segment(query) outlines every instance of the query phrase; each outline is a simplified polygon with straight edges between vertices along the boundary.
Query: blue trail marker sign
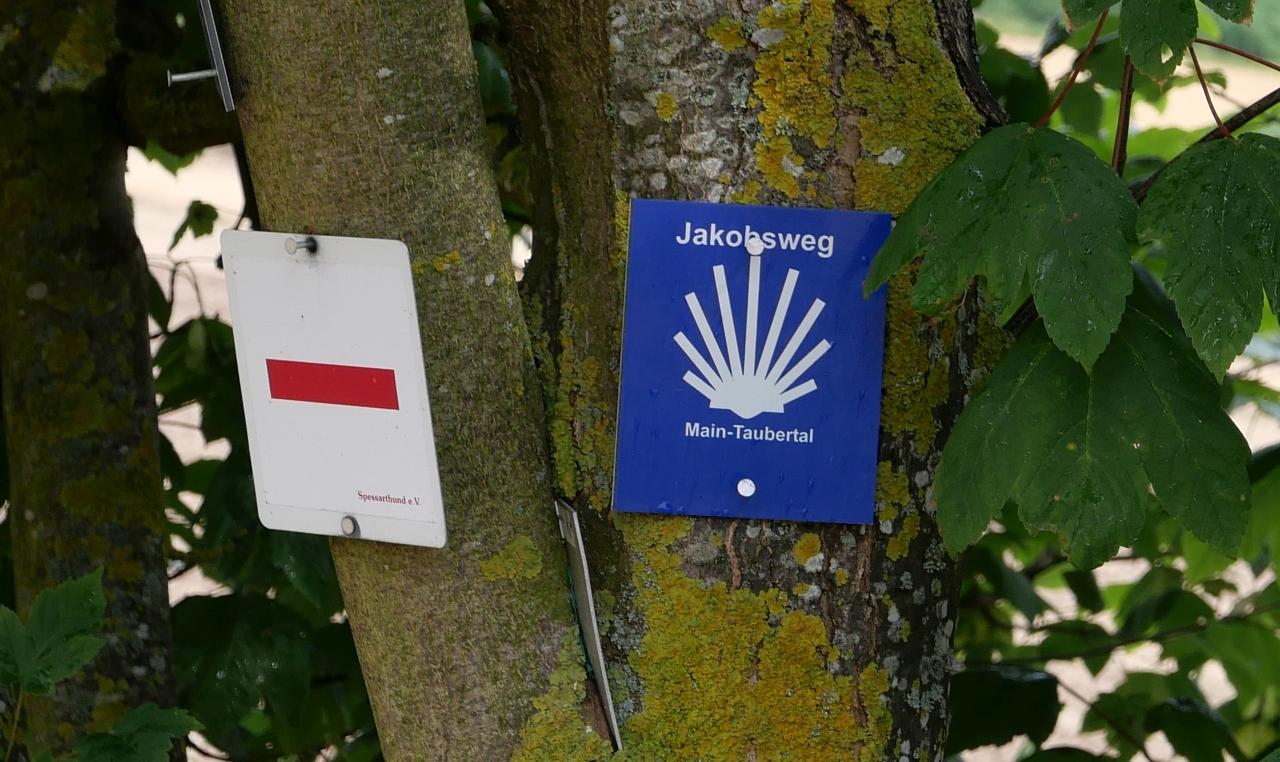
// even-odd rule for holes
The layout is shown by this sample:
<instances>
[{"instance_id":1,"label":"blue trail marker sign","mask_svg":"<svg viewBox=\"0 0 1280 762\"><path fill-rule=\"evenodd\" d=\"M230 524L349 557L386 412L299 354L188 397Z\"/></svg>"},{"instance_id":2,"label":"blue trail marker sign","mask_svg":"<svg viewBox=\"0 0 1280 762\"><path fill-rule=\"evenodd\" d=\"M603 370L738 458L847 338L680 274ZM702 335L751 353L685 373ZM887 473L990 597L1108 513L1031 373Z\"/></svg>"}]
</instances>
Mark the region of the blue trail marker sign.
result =
<instances>
[{"instance_id":1,"label":"blue trail marker sign","mask_svg":"<svg viewBox=\"0 0 1280 762\"><path fill-rule=\"evenodd\" d=\"M865 299L861 288L872 260L891 229L890 215L833 210L797 209L636 199L632 201L621 373L621 393L615 481L615 508L620 511L844 523L870 523L873 519L886 296L883 288Z\"/></svg>"}]
</instances>

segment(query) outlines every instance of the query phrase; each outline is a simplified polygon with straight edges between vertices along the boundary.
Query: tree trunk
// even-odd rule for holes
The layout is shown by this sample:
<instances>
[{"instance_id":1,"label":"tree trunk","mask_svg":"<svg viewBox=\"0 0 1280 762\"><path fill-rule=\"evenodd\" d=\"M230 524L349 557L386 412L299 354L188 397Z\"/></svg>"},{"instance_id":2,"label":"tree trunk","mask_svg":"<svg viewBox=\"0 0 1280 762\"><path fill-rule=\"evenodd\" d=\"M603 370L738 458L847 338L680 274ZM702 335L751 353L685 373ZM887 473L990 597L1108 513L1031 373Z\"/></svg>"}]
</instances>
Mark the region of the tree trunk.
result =
<instances>
[{"instance_id":1,"label":"tree trunk","mask_svg":"<svg viewBox=\"0 0 1280 762\"><path fill-rule=\"evenodd\" d=\"M176 703L165 559L167 528L163 505L147 317L147 277L144 254L132 227L132 210L124 185L127 138L116 107L115 90L125 60L118 55L114 2L40 2L0 14L0 68L7 72L0 98L0 310L0 369L11 481L10 507L17 605L25 613L39 591L105 566L107 646L79 675L58 685L51 699L27 700L25 741L31 749L67 754L80 734L106 730L128 709L151 700L167 707Z\"/></svg>"},{"instance_id":2,"label":"tree trunk","mask_svg":"<svg viewBox=\"0 0 1280 762\"><path fill-rule=\"evenodd\" d=\"M630 197L899 211L1000 113L977 75L971 13L963 0L779 0L708 0L704 2L497 0L496 8L509 28L518 101L538 189L533 257L524 297L547 400L556 489L583 511L612 684L627 747L637 759L688 760L800 759L929 760L943 755L958 568L942 547L933 518L930 487L942 444L969 391L1004 350L1004 337L970 299L948 316L930 320L910 311L908 277L890 284L875 526L853 526L611 514L610 508L621 298ZM535 758L586 758L581 749L526 746Z\"/></svg>"},{"instance_id":3,"label":"tree trunk","mask_svg":"<svg viewBox=\"0 0 1280 762\"><path fill-rule=\"evenodd\" d=\"M228 45L237 76L239 115L263 225L266 229L402 239L411 251L446 513L448 548L430 549L337 539L331 544L384 750L388 760L497 760L510 758L535 704L552 683L564 691L582 687L581 655L568 597L563 547L555 523L543 441L541 406L511 267L508 241L493 183L463 3L451 1L341 0L319 4L297 0L224 0ZM560 702L573 715L577 705Z\"/></svg>"}]
</instances>

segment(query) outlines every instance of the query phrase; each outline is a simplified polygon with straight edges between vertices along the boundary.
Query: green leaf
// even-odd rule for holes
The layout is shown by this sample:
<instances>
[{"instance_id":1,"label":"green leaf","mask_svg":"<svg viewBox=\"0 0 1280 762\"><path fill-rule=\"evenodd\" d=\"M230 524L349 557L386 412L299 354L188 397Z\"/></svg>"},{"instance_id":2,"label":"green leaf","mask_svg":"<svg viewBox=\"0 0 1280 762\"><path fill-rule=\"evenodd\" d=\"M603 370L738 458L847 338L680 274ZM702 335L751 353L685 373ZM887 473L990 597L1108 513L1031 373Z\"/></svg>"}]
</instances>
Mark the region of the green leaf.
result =
<instances>
[{"instance_id":1,"label":"green leaf","mask_svg":"<svg viewBox=\"0 0 1280 762\"><path fill-rule=\"evenodd\" d=\"M983 574L997 596L1005 598L1029 620L1034 620L1037 615L1049 609L1048 605L1036 592L1031 580L1024 574L1009 567L1000 556L984 547L978 546L969 557L967 567L970 572Z\"/></svg>"},{"instance_id":2,"label":"green leaf","mask_svg":"<svg viewBox=\"0 0 1280 762\"><path fill-rule=\"evenodd\" d=\"M101 628L106 604L101 582L103 572L101 568L82 577L42 591L33 602L26 626L32 643L40 647L59 643L77 635L96 633Z\"/></svg>"},{"instance_id":3,"label":"green leaf","mask_svg":"<svg viewBox=\"0 0 1280 762\"><path fill-rule=\"evenodd\" d=\"M73 676L94 658L105 644L105 640L89 635L76 635L50 648L40 655L38 670L34 679L24 681L24 691L38 695L48 695L54 684Z\"/></svg>"},{"instance_id":4,"label":"green leaf","mask_svg":"<svg viewBox=\"0 0 1280 762\"><path fill-rule=\"evenodd\" d=\"M1261 323L1264 291L1274 305L1280 305L1280 282L1276 281L1280 257L1280 139L1251 132L1238 140L1218 140L1192 146L1170 165L1151 188L1137 220L1141 239L1163 241L1166 251L1165 281L1193 344L1210 369L1219 377L1245 348Z\"/></svg>"},{"instance_id":5,"label":"green leaf","mask_svg":"<svg viewBox=\"0 0 1280 762\"><path fill-rule=\"evenodd\" d=\"M1062 102L1059 112L1064 122L1075 132L1096 137L1101 128L1105 106L1101 95L1092 83L1081 83L1074 87Z\"/></svg>"},{"instance_id":6,"label":"green leaf","mask_svg":"<svg viewBox=\"0 0 1280 762\"><path fill-rule=\"evenodd\" d=\"M77 762L167 762L175 738L185 737L188 732L203 729L202 725L181 708L160 709L154 703L147 703L132 710L117 721L109 733L99 733L86 736L76 743Z\"/></svg>"},{"instance_id":7,"label":"green leaf","mask_svg":"<svg viewBox=\"0 0 1280 762\"><path fill-rule=\"evenodd\" d=\"M1182 538L1182 555L1187 564L1185 572L1187 585L1198 585L1216 576L1225 569L1233 562L1234 558L1226 555L1211 547L1190 534L1185 534ZM1255 512L1251 509L1250 516Z\"/></svg>"},{"instance_id":8,"label":"green leaf","mask_svg":"<svg viewBox=\"0 0 1280 762\"><path fill-rule=\"evenodd\" d=\"M20 682L24 673L33 673L36 668L34 658L30 653L24 628L16 613L7 607L0 607L0 684L11 685Z\"/></svg>"},{"instance_id":9,"label":"green leaf","mask_svg":"<svg viewBox=\"0 0 1280 762\"><path fill-rule=\"evenodd\" d=\"M1003 744L1024 733L1036 744L1043 742L1054 729L1060 709L1057 691L1058 680L1048 673L1007 665L992 665L984 668L961 671L952 678L950 705L951 716L950 731L947 740L947 754L991 744Z\"/></svg>"},{"instance_id":10,"label":"green leaf","mask_svg":"<svg viewBox=\"0 0 1280 762\"><path fill-rule=\"evenodd\" d=\"M1280 462L1276 461L1280 453L1280 447L1273 447L1256 455L1254 459L1255 466L1262 462L1266 467L1257 468L1253 485L1252 506L1241 549L1241 556L1251 560L1268 550L1273 557L1280 555Z\"/></svg>"},{"instance_id":11,"label":"green leaf","mask_svg":"<svg viewBox=\"0 0 1280 762\"><path fill-rule=\"evenodd\" d=\"M473 40L472 49L477 68L480 92L483 98L505 109L509 109L512 105L511 96L512 92L510 80L501 57L495 49L485 43Z\"/></svg>"},{"instance_id":12,"label":"green leaf","mask_svg":"<svg viewBox=\"0 0 1280 762\"><path fill-rule=\"evenodd\" d=\"M1046 80L1040 68L1018 55L1002 48L992 47L982 54L980 60L981 74L992 94L1006 111L1011 121L1020 122L1031 122L1040 118L1049 108L1053 99Z\"/></svg>"},{"instance_id":13,"label":"green leaf","mask_svg":"<svg viewBox=\"0 0 1280 762\"><path fill-rule=\"evenodd\" d=\"M106 603L101 584L102 568L95 572L42 591L33 602L25 629L29 652L34 661L34 669L23 669L21 689L37 695L47 695L54 684L75 674L97 654L105 642L94 636L102 626Z\"/></svg>"},{"instance_id":14,"label":"green leaf","mask_svg":"<svg viewBox=\"0 0 1280 762\"><path fill-rule=\"evenodd\" d=\"M1039 653L1045 659L1065 659L1082 658L1086 666L1092 674L1097 675L1106 665L1115 646L1113 638L1099 625L1083 620L1068 620L1050 625L1047 629L1049 633L1039 646ZM1084 652L1089 655L1077 657Z\"/></svg>"},{"instance_id":15,"label":"green leaf","mask_svg":"<svg viewBox=\"0 0 1280 762\"><path fill-rule=\"evenodd\" d=\"M148 313L156 322L162 332L167 332L172 310L172 303L166 296L154 274L148 271L149 280L148 303Z\"/></svg>"},{"instance_id":16,"label":"green leaf","mask_svg":"<svg viewBox=\"0 0 1280 762\"><path fill-rule=\"evenodd\" d=\"M1137 452L1099 440L1107 422L1089 427L1099 416L1089 393L1090 376L1051 343L1041 323L1034 324L1012 348L958 418L938 468L935 488L940 531L953 554L976 540L1007 499L1017 502L1028 525L1043 523L1038 513L1042 507L1056 506L1060 510L1058 531L1075 565L1090 568L1110 557L1113 548L1133 538L1141 527L1146 486ZM1105 547L1088 552L1088 561L1084 557L1088 544L1104 543Z\"/></svg>"},{"instance_id":17,"label":"green leaf","mask_svg":"<svg viewBox=\"0 0 1280 762\"><path fill-rule=\"evenodd\" d=\"M1195 37L1198 25L1198 15L1194 0L1124 0L1120 24L1120 35L1126 51L1132 57L1135 67L1158 81L1166 80L1181 62L1185 51Z\"/></svg>"},{"instance_id":18,"label":"green leaf","mask_svg":"<svg viewBox=\"0 0 1280 762\"><path fill-rule=\"evenodd\" d=\"M270 535L271 563L281 571L305 601L326 619L341 610L343 606L336 575L327 539L323 537L290 532L272 531Z\"/></svg>"},{"instance_id":19,"label":"green leaf","mask_svg":"<svg viewBox=\"0 0 1280 762\"><path fill-rule=\"evenodd\" d=\"M916 309L937 313L977 275L985 279L985 295L1003 323L1033 294L1049 335L1070 356L1090 368L1110 339L1124 310L1124 298L1133 288L1128 249L1137 208L1124 183L1085 145L1050 129L1017 124L991 131L939 175L919 195L900 219L872 266L865 285L868 294L917 256L924 256L913 299Z\"/></svg>"},{"instance_id":20,"label":"green leaf","mask_svg":"<svg viewBox=\"0 0 1280 762\"><path fill-rule=\"evenodd\" d=\"M1149 482L1169 512L1198 537L1223 552L1235 554L1248 516L1247 443L1218 404L1218 388L1184 345L1147 314L1131 306L1112 342L1089 375L1054 346L1039 323L1026 331L959 417L937 471L938 522L948 548L955 552L973 542L1006 501L1015 501L1028 528L1057 531L1070 558L1080 568L1092 568L1110 558L1117 546L1132 542L1143 526Z\"/></svg>"},{"instance_id":21,"label":"green leaf","mask_svg":"<svg viewBox=\"0 0 1280 762\"><path fill-rule=\"evenodd\" d=\"M1095 578L1092 571L1074 570L1065 573L1064 577L1070 589L1074 595L1080 608L1096 613L1100 612L1106 607L1103 600Z\"/></svg>"},{"instance_id":22,"label":"green leaf","mask_svg":"<svg viewBox=\"0 0 1280 762\"><path fill-rule=\"evenodd\" d=\"M185 710L180 708L172 708L162 709L153 703L147 703L132 710L116 721L111 732L126 737L145 732L153 732L164 733L174 737L183 736L190 732L200 730L203 726Z\"/></svg>"},{"instance_id":23,"label":"green leaf","mask_svg":"<svg viewBox=\"0 0 1280 762\"><path fill-rule=\"evenodd\" d=\"M1249 24L1252 20L1254 5L1254 0L1202 0L1202 2L1220 16L1227 20L1238 23Z\"/></svg>"},{"instance_id":24,"label":"green leaf","mask_svg":"<svg viewBox=\"0 0 1280 762\"><path fill-rule=\"evenodd\" d=\"M1066 17L1073 28L1077 28L1097 20L1100 15L1114 4L1116 0L1063 0L1062 4Z\"/></svg>"},{"instance_id":25,"label":"green leaf","mask_svg":"<svg viewBox=\"0 0 1280 762\"><path fill-rule=\"evenodd\" d=\"M1179 696L1171 698L1151 709L1145 718L1145 729L1149 732L1163 731L1176 752L1191 762L1222 762L1224 750L1239 762L1245 762L1252 757L1242 751L1223 719L1209 707L1197 699Z\"/></svg>"},{"instance_id":26,"label":"green leaf","mask_svg":"<svg viewBox=\"0 0 1280 762\"><path fill-rule=\"evenodd\" d=\"M191 165L201 154L200 150L181 156L175 155L153 141L148 141L142 152L147 159L157 162L172 174L176 176L179 170Z\"/></svg>"},{"instance_id":27,"label":"green leaf","mask_svg":"<svg viewBox=\"0 0 1280 762\"><path fill-rule=\"evenodd\" d=\"M218 213L215 207L198 200L193 200L190 204L182 222L175 232L169 250L170 252L176 247L186 232L190 231L194 238L210 235L217 220Z\"/></svg>"},{"instance_id":28,"label":"green leaf","mask_svg":"<svg viewBox=\"0 0 1280 762\"><path fill-rule=\"evenodd\" d=\"M308 641L310 628L300 616L265 596L243 592L219 597L190 597L173 608L173 622L181 702L203 723L216 731L236 726L242 715L264 703L267 710L287 716L302 709L311 681L311 654Z\"/></svg>"},{"instance_id":29,"label":"green leaf","mask_svg":"<svg viewBox=\"0 0 1280 762\"><path fill-rule=\"evenodd\" d=\"M1195 638L1209 656L1221 662L1242 704L1247 704L1274 692L1275 686L1280 685L1280 642L1273 629L1251 622L1211 622L1206 630Z\"/></svg>"}]
</instances>

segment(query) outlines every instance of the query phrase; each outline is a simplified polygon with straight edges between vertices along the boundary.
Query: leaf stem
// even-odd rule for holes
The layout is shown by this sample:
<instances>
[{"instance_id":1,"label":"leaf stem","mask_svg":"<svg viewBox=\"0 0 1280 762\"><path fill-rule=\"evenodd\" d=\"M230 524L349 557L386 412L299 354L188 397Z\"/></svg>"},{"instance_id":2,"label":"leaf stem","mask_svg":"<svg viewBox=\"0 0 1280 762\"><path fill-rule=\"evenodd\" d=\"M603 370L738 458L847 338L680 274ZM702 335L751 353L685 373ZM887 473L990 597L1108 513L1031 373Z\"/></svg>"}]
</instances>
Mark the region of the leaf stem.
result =
<instances>
[{"instance_id":1,"label":"leaf stem","mask_svg":"<svg viewBox=\"0 0 1280 762\"><path fill-rule=\"evenodd\" d=\"M1204 38L1196 37L1194 42L1223 50L1234 54L1275 70L1280 72L1280 65L1271 61L1235 47Z\"/></svg>"},{"instance_id":2,"label":"leaf stem","mask_svg":"<svg viewBox=\"0 0 1280 762\"><path fill-rule=\"evenodd\" d=\"M1038 128L1046 125L1051 117L1059 108L1074 85L1088 60L1094 48L1102 30L1104 24L1109 14L1109 10L1104 11L1098 22L1093 34L1087 46L1077 61L1066 84L1046 113L1042 116L1035 126Z\"/></svg>"},{"instance_id":3,"label":"leaf stem","mask_svg":"<svg viewBox=\"0 0 1280 762\"><path fill-rule=\"evenodd\" d=\"M7 747L4 758L4 762L9 762L13 748L15 742L23 699L25 692L19 689L18 698L15 704L14 715L12 724L9 735Z\"/></svg>"},{"instance_id":4,"label":"leaf stem","mask_svg":"<svg viewBox=\"0 0 1280 762\"><path fill-rule=\"evenodd\" d=\"M1208 86L1207 82L1195 51L1194 46L1188 48L1190 53L1197 76L1199 80L1209 109L1213 117L1224 137L1229 138L1234 138L1231 132L1223 122L1218 113L1213 102Z\"/></svg>"},{"instance_id":5,"label":"leaf stem","mask_svg":"<svg viewBox=\"0 0 1280 762\"><path fill-rule=\"evenodd\" d=\"M1130 56L1126 56L1124 66L1120 98L1120 105L1116 128L1112 162L1112 168L1123 179L1127 156L1127 146L1129 135L1133 93L1134 66Z\"/></svg>"}]
</instances>

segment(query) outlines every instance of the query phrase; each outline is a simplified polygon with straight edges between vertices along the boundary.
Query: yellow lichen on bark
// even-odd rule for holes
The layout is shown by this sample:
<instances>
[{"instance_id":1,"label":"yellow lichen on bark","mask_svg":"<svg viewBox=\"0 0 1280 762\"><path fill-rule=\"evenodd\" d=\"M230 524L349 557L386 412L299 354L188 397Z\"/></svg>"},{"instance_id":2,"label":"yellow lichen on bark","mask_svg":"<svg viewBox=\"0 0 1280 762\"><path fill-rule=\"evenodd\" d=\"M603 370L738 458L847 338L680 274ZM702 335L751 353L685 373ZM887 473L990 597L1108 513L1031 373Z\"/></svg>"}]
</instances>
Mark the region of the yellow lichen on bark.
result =
<instances>
[{"instance_id":1,"label":"yellow lichen on bark","mask_svg":"<svg viewBox=\"0 0 1280 762\"><path fill-rule=\"evenodd\" d=\"M859 725L855 706L869 701L883 705L880 696L889 686L876 687L874 669L868 676L870 687L850 676L832 675L826 665L838 655L820 618L788 607L785 592L778 590L729 590L724 581L707 586L683 573L681 556L669 547L691 531L692 519L620 514L614 518L638 560L632 578L648 630L628 661L645 688L643 710L629 718L623 727L623 741L633 759L735 762L745 759L788 759L800 762L879 757L889 729L877 714L875 722Z\"/></svg>"},{"instance_id":2,"label":"yellow lichen on bark","mask_svg":"<svg viewBox=\"0 0 1280 762\"><path fill-rule=\"evenodd\" d=\"M863 156L855 165L857 208L901 213L930 179L977 139L982 120L961 87L954 68L938 44L937 20L928 0L846 0L872 27L872 50L859 49L847 63L840 83L846 105L864 110L858 126Z\"/></svg>"},{"instance_id":3,"label":"yellow lichen on bark","mask_svg":"<svg viewBox=\"0 0 1280 762\"><path fill-rule=\"evenodd\" d=\"M799 181L804 161L794 150L791 137L808 138L820 149L832 144L836 131L835 100L832 92L831 53L835 24L833 0L781 0L765 7L758 14L759 29L754 37L763 48L755 62L756 78L752 86L754 101L761 107L757 116L764 133L755 146L756 165L768 185L792 198L800 197Z\"/></svg>"},{"instance_id":4,"label":"yellow lichen on bark","mask_svg":"<svg viewBox=\"0 0 1280 762\"><path fill-rule=\"evenodd\" d=\"M746 42L742 35L742 23L729 17L724 17L706 30L707 37L717 44L727 52L732 52L745 46Z\"/></svg>"},{"instance_id":5,"label":"yellow lichen on bark","mask_svg":"<svg viewBox=\"0 0 1280 762\"><path fill-rule=\"evenodd\" d=\"M611 744L596 733L583 719L580 708L585 698L585 682L588 678L583 665L583 655L577 632L567 634L562 638L557 668L550 674L550 690L534 701L535 712L520 731L521 747L512 755L512 762L594 762L616 758L621 762L621 754L615 757Z\"/></svg>"},{"instance_id":6,"label":"yellow lichen on bark","mask_svg":"<svg viewBox=\"0 0 1280 762\"><path fill-rule=\"evenodd\" d=\"M539 575L543 567L541 552L531 538L521 534L513 540L497 554L480 565L481 572L486 579L492 582L502 579L534 579Z\"/></svg>"}]
</instances>

